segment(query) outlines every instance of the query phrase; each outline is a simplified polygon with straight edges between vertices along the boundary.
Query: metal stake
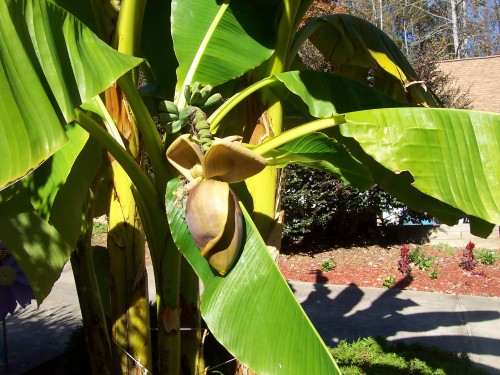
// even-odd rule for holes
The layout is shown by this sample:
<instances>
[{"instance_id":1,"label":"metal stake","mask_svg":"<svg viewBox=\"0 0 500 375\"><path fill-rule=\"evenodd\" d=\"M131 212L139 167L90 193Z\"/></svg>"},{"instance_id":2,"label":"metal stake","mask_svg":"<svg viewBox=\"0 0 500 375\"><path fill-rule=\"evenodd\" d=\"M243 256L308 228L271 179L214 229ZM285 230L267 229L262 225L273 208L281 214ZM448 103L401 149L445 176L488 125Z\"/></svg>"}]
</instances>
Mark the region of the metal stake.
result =
<instances>
[{"instance_id":1,"label":"metal stake","mask_svg":"<svg viewBox=\"0 0 500 375\"><path fill-rule=\"evenodd\" d=\"M3 333L4 359L5 371L7 372L9 371L8 362L8 354L7 335L7 330L5 318L2 322L3 328Z\"/></svg>"}]
</instances>

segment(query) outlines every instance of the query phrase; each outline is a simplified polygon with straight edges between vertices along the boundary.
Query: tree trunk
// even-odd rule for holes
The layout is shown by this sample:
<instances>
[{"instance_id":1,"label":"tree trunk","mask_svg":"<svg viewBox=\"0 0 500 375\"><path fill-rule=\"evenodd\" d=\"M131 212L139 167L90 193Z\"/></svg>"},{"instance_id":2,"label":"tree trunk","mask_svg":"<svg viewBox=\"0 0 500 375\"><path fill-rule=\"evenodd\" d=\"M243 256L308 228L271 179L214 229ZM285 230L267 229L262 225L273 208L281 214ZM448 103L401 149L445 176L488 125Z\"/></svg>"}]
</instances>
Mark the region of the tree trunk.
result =
<instances>
[{"instance_id":1,"label":"tree trunk","mask_svg":"<svg viewBox=\"0 0 500 375\"><path fill-rule=\"evenodd\" d=\"M459 30L458 20L457 13L457 9L456 0L450 0L451 15L452 23L452 30L453 40L454 52L455 58L460 59L461 57L460 51Z\"/></svg>"}]
</instances>

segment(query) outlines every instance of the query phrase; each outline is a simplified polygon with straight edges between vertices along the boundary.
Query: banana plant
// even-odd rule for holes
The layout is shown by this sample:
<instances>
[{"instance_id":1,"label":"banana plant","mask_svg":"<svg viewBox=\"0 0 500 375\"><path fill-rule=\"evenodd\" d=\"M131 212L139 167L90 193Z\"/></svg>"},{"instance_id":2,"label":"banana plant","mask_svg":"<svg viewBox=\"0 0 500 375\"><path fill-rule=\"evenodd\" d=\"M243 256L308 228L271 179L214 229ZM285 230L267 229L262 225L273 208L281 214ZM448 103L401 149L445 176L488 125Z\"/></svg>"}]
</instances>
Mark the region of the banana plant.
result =
<instances>
[{"instance_id":1,"label":"banana plant","mask_svg":"<svg viewBox=\"0 0 500 375\"><path fill-rule=\"evenodd\" d=\"M312 1L288 0L258 1L173 0L75 1L63 0L7 0L0 3L0 146L5 156L0 171L0 238L22 267L40 305L47 296L66 262L71 259L94 374L129 373L194 374L204 371L202 318L211 333L242 363L260 374L333 374L341 372L277 268L272 252L279 249L282 220L279 205L279 169L294 162L323 170L363 190L377 184L414 209L423 210L450 225L467 216L473 233L485 237L500 220L499 114L439 108L439 101L418 77L401 52L384 33L366 21L345 15L319 17L299 26ZM144 254L145 239L149 245L156 283L158 341L151 342ZM305 41L310 40L335 69L333 73L307 71L298 52ZM92 218L107 213L111 225L107 248L92 247ZM151 168L145 169L146 154Z\"/></svg>"}]
</instances>

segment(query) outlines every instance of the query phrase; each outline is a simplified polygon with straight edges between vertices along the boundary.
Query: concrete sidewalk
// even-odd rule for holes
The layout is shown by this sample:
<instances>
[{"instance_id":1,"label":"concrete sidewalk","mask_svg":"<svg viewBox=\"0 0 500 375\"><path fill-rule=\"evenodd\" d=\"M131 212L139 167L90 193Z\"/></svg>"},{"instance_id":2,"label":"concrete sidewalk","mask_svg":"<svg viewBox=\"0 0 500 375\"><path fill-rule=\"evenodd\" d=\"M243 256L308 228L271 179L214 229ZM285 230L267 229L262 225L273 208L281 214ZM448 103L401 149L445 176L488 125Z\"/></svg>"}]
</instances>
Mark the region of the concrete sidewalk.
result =
<instances>
[{"instance_id":1,"label":"concrete sidewalk","mask_svg":"<svg viewBox=\"0 0 500 375\"><path fill-rule=\"evenodd\" d=\"M292 289L327 345L333 346L342 339L354 342L358 337L381 336L391 341L417 342L457 352L466 352L482 368L494 374L500 374L500 298L458 296L371 288L347 287L296 282L289 282ZM81 322L81 318L71 268L67 266L49 296L38 310L35 303L7 318L7 327L9 351L9 375L19 375L55 357L63 352L70 334ZM148 269L150 284L150 296L154 296L154 285L152 270ZM0 359L0 374L5 374L2 357Z\"/></svg>"},{"instance_id":2,"label":"concrete sidewalk","mask_svg":"<svg viewBox=\"0 0 500 375\"><path fill-rule=\"evenodd\" d=\"M325 284L316 284L300 282L289 282L294 293L327 345L333 346L343 339L349 342L356 341L359 337L380 336L393 343L401 341L408 343L415 342L459 353L466 353L481 368L493 374L500 374L500 298L448 295L432 293L373 288L360 288L354 285L348 287Z\"/></svg>"}]
</instances>

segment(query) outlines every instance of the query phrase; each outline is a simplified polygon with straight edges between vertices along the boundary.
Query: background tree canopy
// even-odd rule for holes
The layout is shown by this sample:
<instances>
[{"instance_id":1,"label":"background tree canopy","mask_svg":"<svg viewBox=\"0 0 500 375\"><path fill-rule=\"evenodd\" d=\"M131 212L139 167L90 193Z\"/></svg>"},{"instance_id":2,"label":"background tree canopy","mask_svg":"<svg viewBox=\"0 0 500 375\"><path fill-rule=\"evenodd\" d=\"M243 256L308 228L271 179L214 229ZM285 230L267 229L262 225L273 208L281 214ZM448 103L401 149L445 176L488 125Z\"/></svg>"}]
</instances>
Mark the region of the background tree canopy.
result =
<instances>
[{"instance_id":1,"label":"background tree canopy","mask_svg":"<svg viewBox=\"0 0 500 375\"><path fill-rule=\"evenodd\" d=\"M282 206L285 211L285 219L284 238L288 241L301 241L305 239L345 241L381 241L387 235L386 226L408 222L416 222L430 218L427 214L414 211L386 192L376 186L366 191L361 191L334 178L330 174L310 168L297 165L290 165L283 171L282 182ZM383 213L393 214L383 218Z\"/></svg>"}]
</instances>

